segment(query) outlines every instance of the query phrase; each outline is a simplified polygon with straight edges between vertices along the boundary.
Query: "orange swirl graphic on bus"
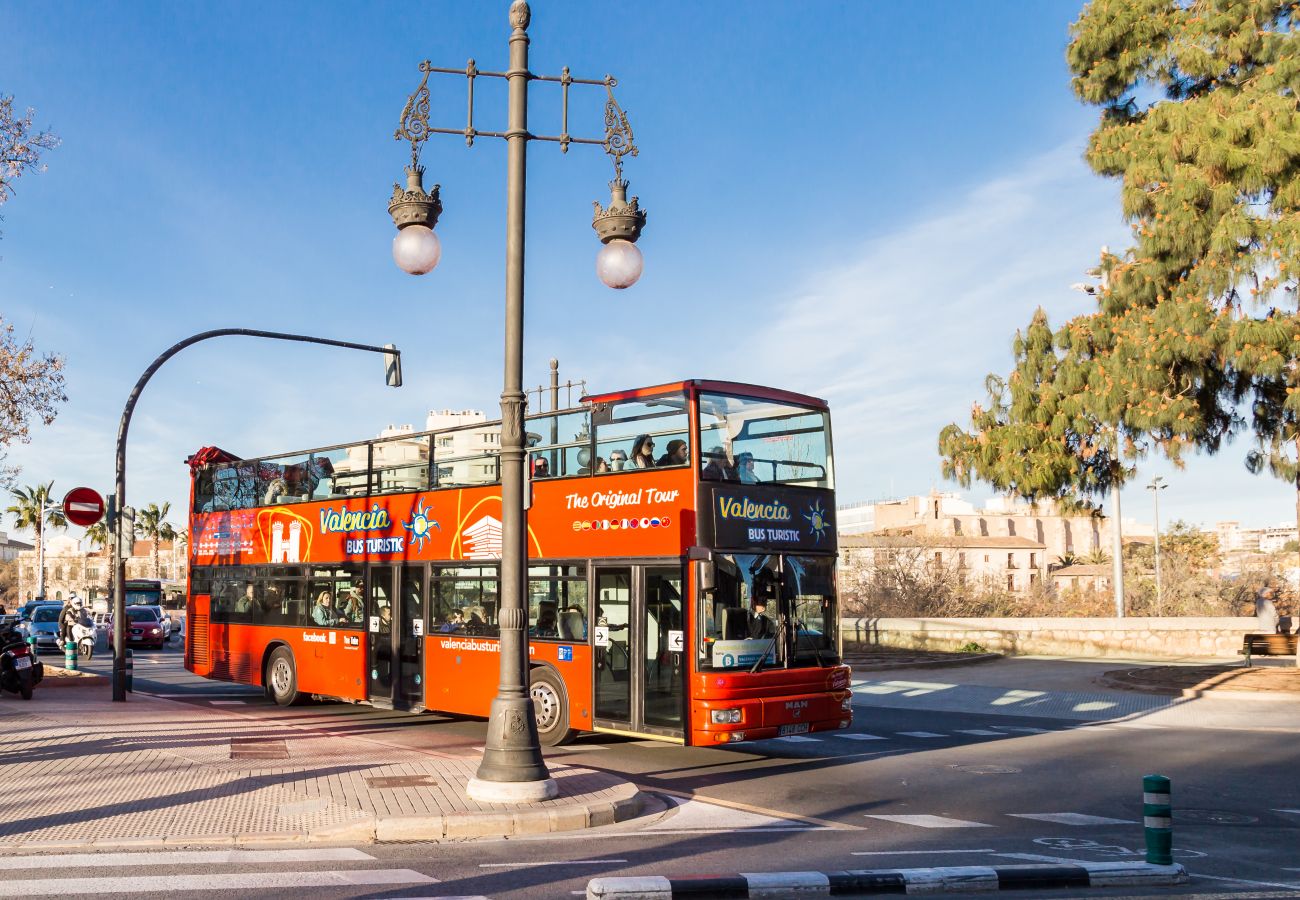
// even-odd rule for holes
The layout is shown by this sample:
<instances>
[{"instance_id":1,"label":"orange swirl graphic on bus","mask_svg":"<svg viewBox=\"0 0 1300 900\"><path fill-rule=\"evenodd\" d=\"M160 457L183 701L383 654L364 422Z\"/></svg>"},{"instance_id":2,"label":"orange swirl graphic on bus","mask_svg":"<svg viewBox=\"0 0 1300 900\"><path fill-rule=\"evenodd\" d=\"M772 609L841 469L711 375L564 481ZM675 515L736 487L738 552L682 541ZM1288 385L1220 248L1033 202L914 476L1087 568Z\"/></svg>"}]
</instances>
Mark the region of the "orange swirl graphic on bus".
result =
<instances>
[{"instance_id":1,"label":"orange swirl graphic on bus","mask_svg":"<svg viewBox=\"0 0 1300 900\"><path fill-rule=\"evenodd\" d=\"M467 523L484 503L496 502L499 506L502 501L501 495L492 495L482 498L462 515L461 510L463 491L457 491L457 525L450 549L450 557L461 559L499 559L501 555L501 521L496 517L485 513L467 527ZM529 525L528 534L537 557L542 555L542 548L533 530Z\"/></svg>"},{"instance_id":2,"label":"orange swirl graphic on bus","mask_svg":"<svg viewBox=\"0 0 1300 900\"><path fill-rule=\"evenodd\" d=\"M282 505L259 510L256 521L258 535L266 560L270 563L293 563L310 561L313 536L313 527L310 520ZM270 526L269 540L263 517ZM288 521L284 521L280 516L287 517Z\"/></svg>"}]
</instances>

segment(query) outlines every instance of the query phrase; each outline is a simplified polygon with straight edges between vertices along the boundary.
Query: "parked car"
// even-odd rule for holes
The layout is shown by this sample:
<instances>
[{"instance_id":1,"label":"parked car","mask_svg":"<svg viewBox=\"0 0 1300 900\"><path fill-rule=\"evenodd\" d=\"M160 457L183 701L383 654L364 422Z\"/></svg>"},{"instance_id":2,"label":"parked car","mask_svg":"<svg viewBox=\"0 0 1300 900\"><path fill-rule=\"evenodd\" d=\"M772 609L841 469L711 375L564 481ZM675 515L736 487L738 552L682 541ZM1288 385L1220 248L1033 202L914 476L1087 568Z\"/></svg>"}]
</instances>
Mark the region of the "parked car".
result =
<instances>
[{"instance_id":1,"label":"parked car","mask_svg":"<svg viewBox=\"0 0 1300 900\"><path fill-rule=\"evenodd\" d=\"M36 645L38 650L58 650L59 619L63 604L55 603L37 605L31 612L31 617L26 626L25 632L28 637L34 637Z\"/></svg>"},{"instance_id":2,"label":"parked car","mask_svg":"<svg viewBox=\"0 0 1300 900\"><path fill-rule=\"evenodd\" d=\"M170 623L156 606L128 606L126 610L125 636L127 645L147 645L159 649L163 647L170 632ZM113 649L113 632L111 627L108 634L109 648Z\"/></svg>"}]
</instances>

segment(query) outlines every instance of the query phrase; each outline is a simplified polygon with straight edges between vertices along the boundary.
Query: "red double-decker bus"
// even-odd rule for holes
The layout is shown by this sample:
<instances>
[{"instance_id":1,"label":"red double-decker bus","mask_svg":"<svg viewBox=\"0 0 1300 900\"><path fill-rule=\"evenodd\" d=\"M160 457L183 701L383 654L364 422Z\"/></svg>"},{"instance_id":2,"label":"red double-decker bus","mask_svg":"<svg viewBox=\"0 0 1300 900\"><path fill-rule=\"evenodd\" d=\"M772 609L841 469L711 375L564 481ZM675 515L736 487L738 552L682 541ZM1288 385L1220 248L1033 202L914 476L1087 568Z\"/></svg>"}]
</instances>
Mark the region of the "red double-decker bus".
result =
<instances>
[{"instance_id":1,"label":"red double-decker bus","mask_svg":"<svg viewBox=\"0 0 1300 900\"><path fill-rule=\"evenodd\" d=\"M826 403L813 397L753 385L695 380L587 397L576 408L529 416L528 609L531 692L542 742L556 745L585 730L708 745L848 727L851 719L848 667L841 665L835 580L836 541L830 423ZM263 687L281 705L312 695L391 708L486 716L499 679L498 592L501 549L500 422L470 421L431 432L399 432L359 443L249 460L208 447L193 455L186 668L201 676Z\"/></svg>"}]
</instances>

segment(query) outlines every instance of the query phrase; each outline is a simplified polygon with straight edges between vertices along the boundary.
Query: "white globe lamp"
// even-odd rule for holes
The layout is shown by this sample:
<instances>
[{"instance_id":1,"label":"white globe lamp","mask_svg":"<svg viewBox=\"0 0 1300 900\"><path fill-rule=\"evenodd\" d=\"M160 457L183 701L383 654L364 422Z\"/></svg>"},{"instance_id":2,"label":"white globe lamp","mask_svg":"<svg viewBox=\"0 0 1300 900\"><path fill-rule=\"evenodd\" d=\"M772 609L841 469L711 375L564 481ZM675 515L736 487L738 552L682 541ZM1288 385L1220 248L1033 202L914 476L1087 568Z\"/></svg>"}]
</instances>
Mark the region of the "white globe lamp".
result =
<instances>
[{"instance_id":1,"label":"white globe lamp","mask_svg":"<svg viewBox=\"0 0 1300 900\"><path fill-rule=\"evenodd\" d=\"M629 241L621 239L614 239L603 245L597 256L596 269L599 279L608 287L619 290L628 288L638 281L643 271L643 255L635 245Z\"/></svg>"},{"instance_id":2,"label":"white globe lamp","mask_svg":"<svg viewBox=\"0 0 1300 900\"><path fill-rule=\"evenodd\" d=\"M423 275L433 270L438 264L441 254L440 240L431 228L423 225L413 224L402 228L394 238L392 250L394 261L402 270L412 275Z\"/></svg>"}]
</instances>

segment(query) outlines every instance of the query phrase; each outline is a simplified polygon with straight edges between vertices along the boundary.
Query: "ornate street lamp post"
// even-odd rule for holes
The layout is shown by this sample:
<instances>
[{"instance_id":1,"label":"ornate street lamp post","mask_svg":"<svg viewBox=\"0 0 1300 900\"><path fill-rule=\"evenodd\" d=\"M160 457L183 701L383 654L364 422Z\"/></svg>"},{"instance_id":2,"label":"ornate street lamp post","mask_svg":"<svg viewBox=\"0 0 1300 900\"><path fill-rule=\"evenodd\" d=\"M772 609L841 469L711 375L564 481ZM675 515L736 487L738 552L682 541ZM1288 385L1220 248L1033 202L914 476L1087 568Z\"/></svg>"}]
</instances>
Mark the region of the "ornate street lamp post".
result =
<instances>
[{"instance_id":1,"label":"ornate street lamp post","mask_svg":"<svg viewBox=\"0 0 1300 900\"><path fill-rule=\"evenodd\" d=\"M442 252L433 228L442 210L438 184L425 193L419 156L421 145L432 133L461 135L470 147L478 137L502 138L508 145L507 178L506 295L504 385L501 397L502 429L501 441L502 543L500 613L500 683L491 707L483 762L466 788L471 798L485 802L531 802L556 796L557 788L542 759L528 686L525 595L527 559L524 495L524 420L526 397L522 388L524 297L526 155L529 140L556 142L566 153L570 144L599 145L613 158L615 174L608 208L596 203L593 227L604 245L597 258L597 274L608 287L623 289L636 282L642 271L642 255L634 245L647 218L636 197L627 200L627 183L622 177L622 157L638 154L627 118L612 95L617 80L609 76L599 80L573 78L566 66L560 76L540 76L528 71L530 9L525 0L515 0L510 7L510 66L507 72L480 71L472 59L463 70L432 67L427 59L419 66L424 78L406 103L395 138L410 141L412 156L405 189L395 184L389 210L399 230L393 245L394 260L408 274L425 274L436 266ZM463 130L430 126L430 96L427 83L430 73L464 76L468 84L467 120ZM606 134L603 139L575 138L568 133L568 102L570 85L604 85ZM563 92L562 133L552 137L528 132L528 88L531 81L559 83ZM508 129L502 133L474 128L474 86L478 77L504 78L508 83Z\"/></svg>"}]
</instances>

